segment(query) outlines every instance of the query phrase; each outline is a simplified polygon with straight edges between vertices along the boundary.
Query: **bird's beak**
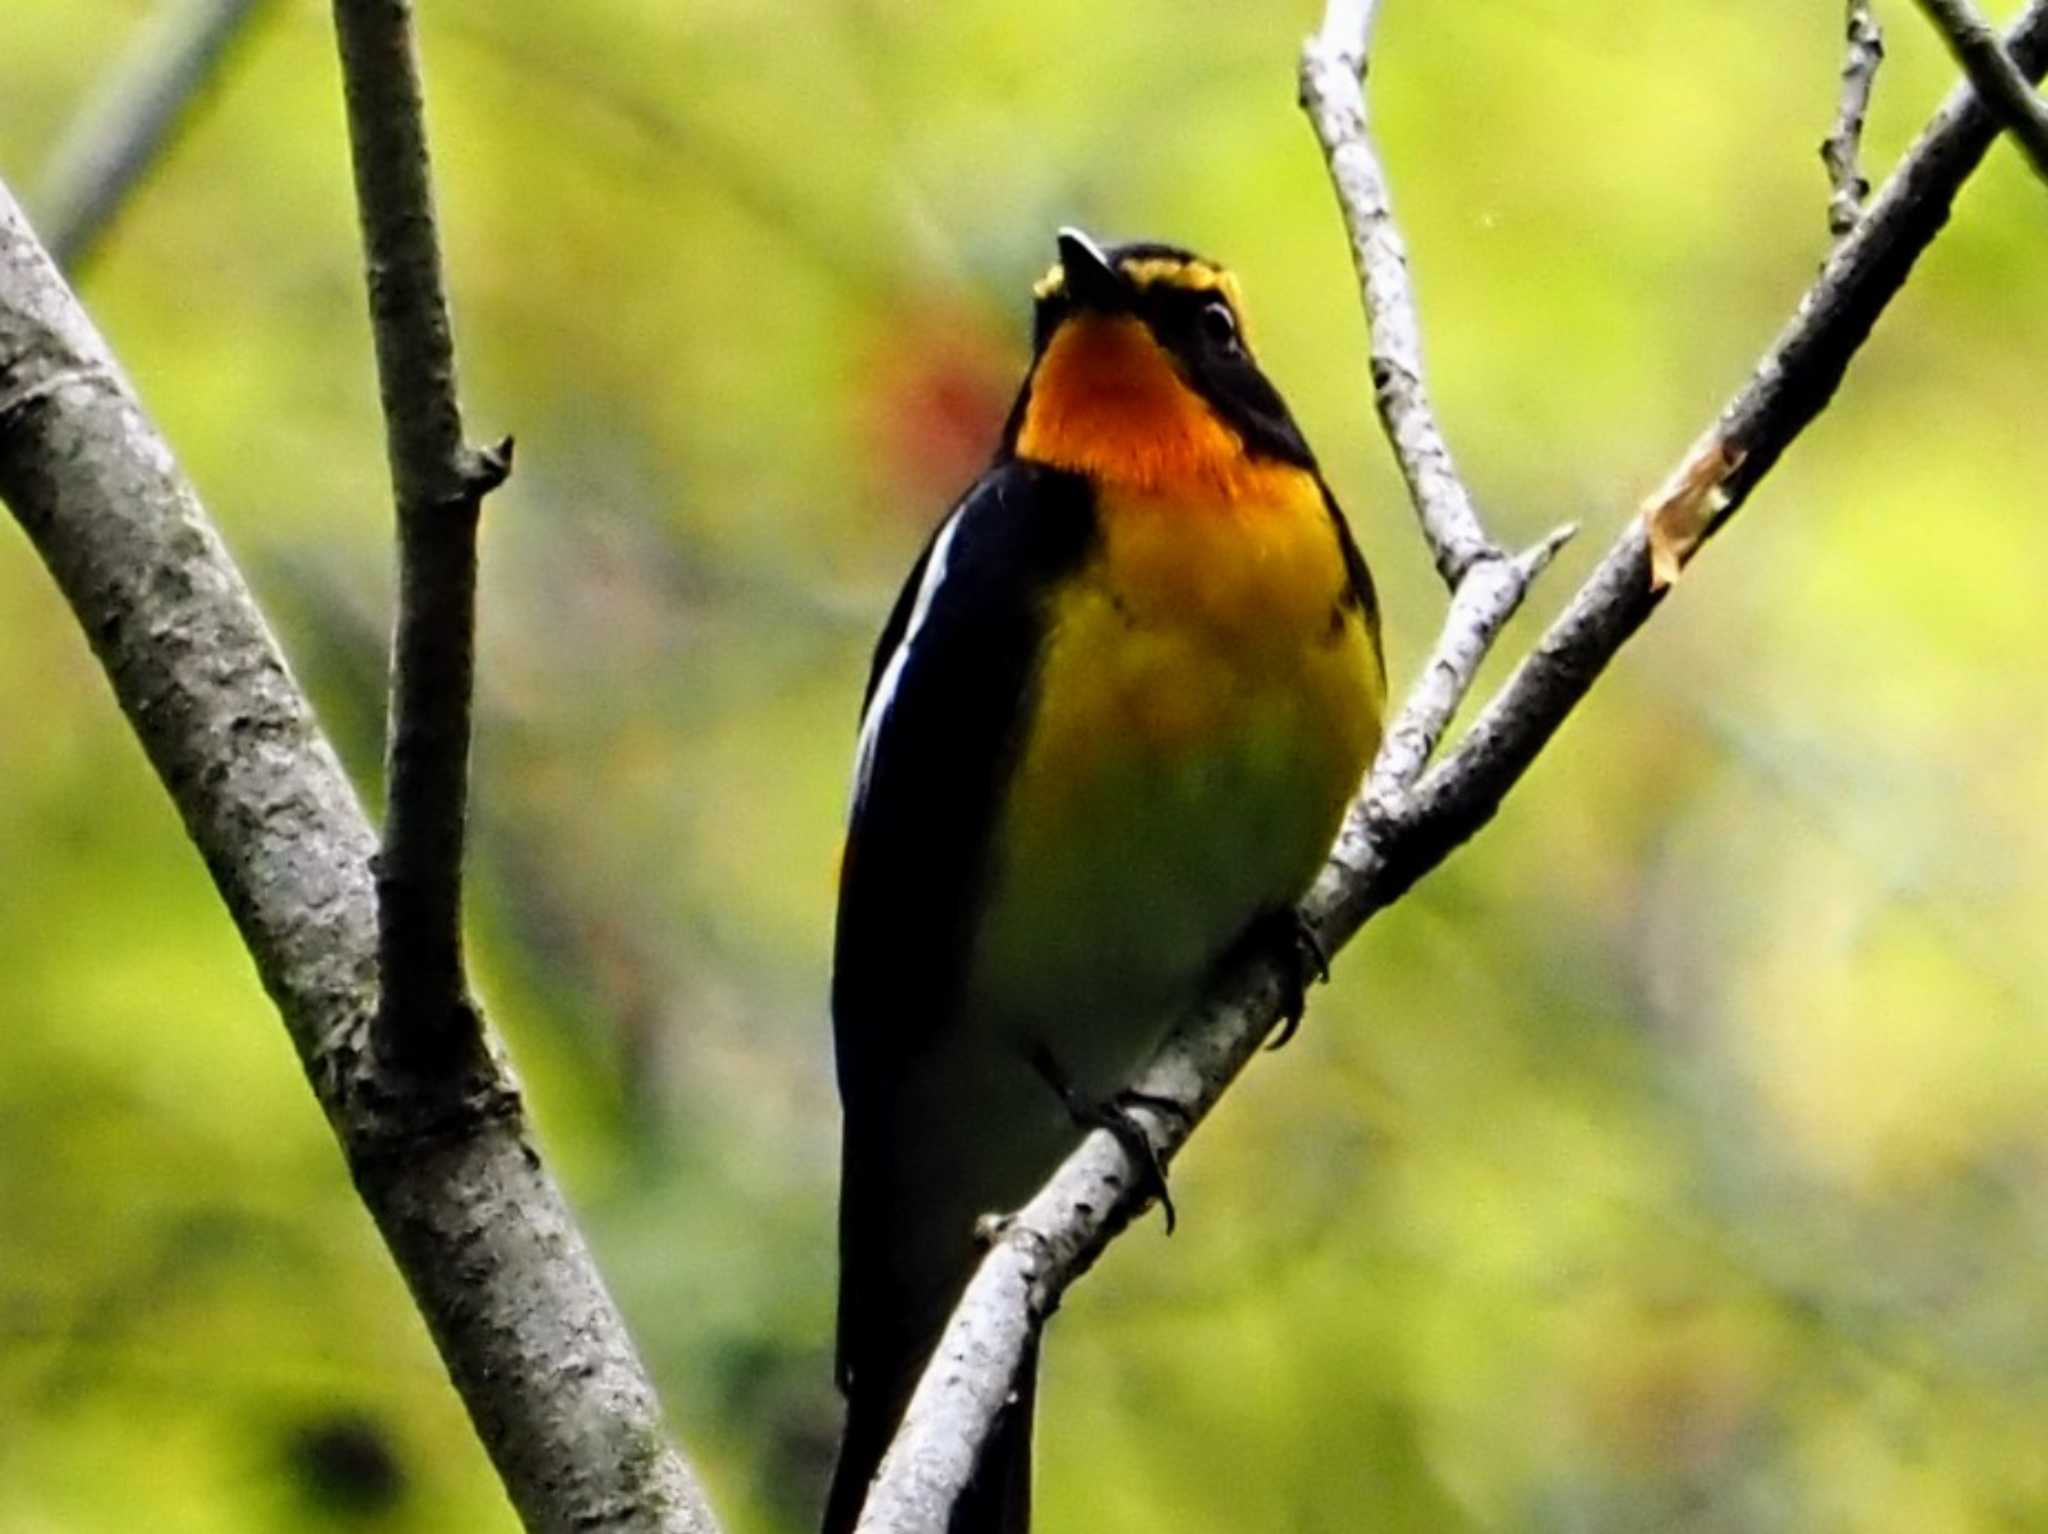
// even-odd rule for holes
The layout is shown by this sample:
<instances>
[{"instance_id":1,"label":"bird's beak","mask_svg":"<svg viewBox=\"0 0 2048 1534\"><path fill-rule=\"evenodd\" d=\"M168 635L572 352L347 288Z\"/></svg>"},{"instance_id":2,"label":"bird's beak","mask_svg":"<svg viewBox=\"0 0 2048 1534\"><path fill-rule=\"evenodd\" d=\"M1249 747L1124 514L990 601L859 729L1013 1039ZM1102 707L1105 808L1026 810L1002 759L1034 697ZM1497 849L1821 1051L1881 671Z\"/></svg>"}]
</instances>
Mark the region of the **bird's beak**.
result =
<instances>
[{"instance_id":1,"label":"bird's beak","mask_svg":"<svg viewBox=\"0 0 2048 1534\"><path fill-rule=\"evenodd\" d=\"M1098 244L1082 230L1069 226L1058 230L1057 243L1067 297L1078 307L1101 309L1120 309L1128 306L1129 289Z\"/></svg>"}]
</instances>

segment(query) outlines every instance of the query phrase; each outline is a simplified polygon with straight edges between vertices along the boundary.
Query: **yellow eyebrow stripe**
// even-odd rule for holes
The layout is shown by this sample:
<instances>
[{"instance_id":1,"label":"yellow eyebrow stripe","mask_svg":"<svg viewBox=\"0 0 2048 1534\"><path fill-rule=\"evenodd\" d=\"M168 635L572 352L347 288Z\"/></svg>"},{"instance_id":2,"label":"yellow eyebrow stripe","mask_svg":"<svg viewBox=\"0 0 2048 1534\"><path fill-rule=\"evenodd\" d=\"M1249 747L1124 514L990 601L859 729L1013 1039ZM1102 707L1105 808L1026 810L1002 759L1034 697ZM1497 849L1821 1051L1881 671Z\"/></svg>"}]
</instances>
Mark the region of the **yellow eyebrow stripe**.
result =
<instances>
[{"instance_id":1,"label":"yellow eyebrow stripe","mask_svg":"<svg viewBox=\"0 0 2048 1534\"><path fill-rule=\"evenodd\" d=\"M1125 259L1119 268L1132 283L1141 288L1163 285L1190 291L1227 291L1236 284L1229 273L1201 261L1184 261L1163 257Z\"/></svg>"},{"instance_id":2,"label":"yellow eyebrow stripe","mask_svg":"<svg viewBox=\"0 0 2048 1534\"><path fill-rule=\"evenodd\" d=\"M1137 288L1144 289L1158 285L1194 292L1213 292L1223 297L1230 306L1242 332L1246 330L1244 309L1240 284L1232 272L1200 260L1184 261L1168 257L1128 258L1119 263L1120 272ZM1042 300L1055 296L1065 289L1064 266L1056 261L1032 288L1034 298Z\"/></svg>"}]
</instances>

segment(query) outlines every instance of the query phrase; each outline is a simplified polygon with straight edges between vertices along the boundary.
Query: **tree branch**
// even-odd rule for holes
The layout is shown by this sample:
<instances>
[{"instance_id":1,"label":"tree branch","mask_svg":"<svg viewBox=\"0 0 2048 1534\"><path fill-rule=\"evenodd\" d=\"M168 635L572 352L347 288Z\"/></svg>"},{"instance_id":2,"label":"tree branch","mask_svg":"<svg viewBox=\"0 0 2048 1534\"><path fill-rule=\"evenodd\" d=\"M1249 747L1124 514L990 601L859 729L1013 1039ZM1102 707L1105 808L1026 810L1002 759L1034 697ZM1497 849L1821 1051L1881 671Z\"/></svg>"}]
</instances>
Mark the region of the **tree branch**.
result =
<instances>
[{"instance_id":1,"label":"tree branch","mask_svg":"<svg viewBox=\"0 0 2048 1534\"><path fill-rule=\"evenodd\" d=\"M2039 177L2048 182L2048 109L1992 27L1968 0L1918 0L1921 7L1970 78L1980 96L1998 114Z\"/></svg>"},{"instance_id":2,"label":"tree branch","mask_svg":"<svg viewBox=\"0 0 2048 1534\"><path fill-rule=\"evenodd\" d=\"M188 0L183 6L163 5L95 91L54 151L34 202L49 250L62 268L75 274L89 261L129 194L169 142L265 0Z\"/></svg>"},{"instance_id":3,"label":"tree branch","mask_svg":"<svg viewBox=\"0 0 2048 1534\"><path fill-rule=\"evenodd\" d=\"M656 1395L558 1189L529 1139L515 1080L490 1050L424 1113L419 1095L397 1090L368 1045L377 959L372 830L230 556L114 362L3 186L0 190L0 490L64 593L249 948L340 1142L356 1184L401 1269L526 1528L537 1531L616 1530L642 1534L712 1534L716 1525L690 1471L665 1441Z\"/></svg>"},{"instance_id":4,"label":"tree branch","mask_svg":"<svg viewBox=\"0 0 2048 1534\"><path fill-rule=\"evenodd\" d=\"M1364 808L1376 821L1397 816L1405 796L1433 754L1501 630L1517 611L1530 586L1578 529L1567 523L1519 555L1487 559L1472 565L1456 590L1435 647L1386 733L1366 785Z\"/></svg>"},{"instance_id":5,"label":"tree branch","mask_svg":"<svg viewBox=\"0 0 2048 1534\"><path fill-rule=\"evenodd\" d=\"M1385 432L1395 452L1435 564L1446 585L1454 589L1475 561L1506 557L1485 530L1454 463L1429 398L1405 242L1394 219L1388 185L1369 131L1364 78L1379 0L1333 0L1320 30L1305 44L1300 74L1300 100L1321 142L1345 220L1369 324L1375 401Z\"/></svg>"},{"instance_id":6,"label":"tree branch","mask_svg":"<svg viewBox=\"0 0 2048 1534\"><path fill-rule=\"evenodd\" d=\"M1422 535L1452 596L1451 612L1437 646L1403 709L1389 728L1366 791L1374 814L1384 815L1414 781L1433 753L1502 627L1517 610L1530 583L1577 529L1563 526L1526 553L1511 558L1487 532L1451 454L1427 390L1419 322L1405 243L1393 214L1387 179L1370 131L1365 81L1380 0L1331 0L1320 29L1303 45L1298 96L1321 145L1350 241L1368 326L1376 409L1403 474Z\"/></svg>"},{"instance_id":7,"label":"tree branch","mask_svg":"<svg viewBox=\"0 0 2048 1534\"><path fill-rule=\"evenodd\" d=\"M1333 951L1483 825L1614 654L1663 599L1651 580L1650 520L1636 518L1449 757L1406 795L1385 795L1419 751L1398 725L1389 734L1368 795L1355 806L1324 875L1304 902L1303 913ZM1025 1208L989 1227L990 1249L950 1321L875 1482L859 1526L865 1534L939 1534L1039 1326L1132 1216L1145 1183L1112 1135L1091 1134ZM1966 87L1944 104L1851 236L1842 241L1746 384L1673 474L1674 484L1692 487L1703 519L1679 563L1732 514L1829 397L1884 306L1946 221L1954 195L1982 159L1998 128L1992 113ZM1172 1100L1182 1114L1144 1114L1160 1157L1170 1159L1272 1030L1291 989L1277 957L1252 955L1223 973L1198 1015L1178 1029L1134 1084L1136 1092ZM1446 630L1402 717L1418 711L1424 690L1446 691L1438 661L1486 643L1483 614L1455 601ZM1305 52L1304 97L1330 96L1323 55L1338 20L1354 38L1374 7L1354 0L1331 0L1330 19ZM2033 0L2008 38L2013 58L2032 77L2048 65L2048 0ZM1350 204L1368 184L1338 181L1354 232L1370 218ZM1363 51L1339 55L1362 68Z\"/></svg>"},{"instance_id":8,"label":"tree branch","mask_svg":"<svg viewBox=\"0 0 2048 1534\"><path fill-rule=\"evenodd\" d=\"M474 674L476 536L482 498L509 474L511 441L480 453L464 445L448 309L443 290L410 0L334 0L387 446L397 512L398 584L391 662L384 835L377 865L381 993L375 1037L392 1059L433 1072L479 1039L461 956L461 889Z\"/></svg>"},{"instance_id":9,"label":"tree branch","mask_svg":"<svg viewBox=\"0 0 2048 1534\"><path fill-rule=\"evenodd\" d=\"M1366 792L1374 813L1384 815L1421 772L1468 690L1498 633L1518 608L1532 580L1577 529L1565 526L1522 555L1510 557L1487 532L1449 450L1427 391L1420 326L1403 237L1393 216L1390 190L1369 126L1365 79L1380 0L1331 0L1320 29L1303 45L1298 97L1321 144L1350 240L1368 327L1376 409L1403 474L1422 535L1452 596L1451 614L1420 680L1387 733Z\"/></svg>"},{"instance_id":10,"label":"tree branch","mask_svg":"<svg viewBox=\"0 0 2048 1534\"><path fill-rule=\"evenodd\" d=\"M1861 168L1861 141L1875 78L1884 56L1883 36L1868 0L1846 0L1846 48L1842 70L1838 111L1833 129L1819 149L1831 183L1827 222L1831 233L1839 238L1855 227L1870 185Z\"/></svg>"}]
</instances>

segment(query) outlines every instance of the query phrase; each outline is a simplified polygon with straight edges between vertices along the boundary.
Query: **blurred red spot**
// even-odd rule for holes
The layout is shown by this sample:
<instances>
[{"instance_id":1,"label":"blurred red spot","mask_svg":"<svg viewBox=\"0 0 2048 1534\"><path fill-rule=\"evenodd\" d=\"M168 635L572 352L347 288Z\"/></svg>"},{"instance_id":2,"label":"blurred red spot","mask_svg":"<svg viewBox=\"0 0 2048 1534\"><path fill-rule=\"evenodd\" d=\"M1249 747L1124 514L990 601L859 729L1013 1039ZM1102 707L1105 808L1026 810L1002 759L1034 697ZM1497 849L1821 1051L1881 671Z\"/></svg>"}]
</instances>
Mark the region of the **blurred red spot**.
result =
<instances>
[{"instance_id":1,"label":"blurred red spot","mask_svg":"<svg viewBox=\"0 0 2048 1534\"><path fill-rule=\"evenodd\" d=\"M906 517L922 525L934 521L991 459L1022 368L1004 345L971 318L929 316L901 328L872 370L873 430L883 464L904 493L898 503Z\"/></svg>"}]
</instances>

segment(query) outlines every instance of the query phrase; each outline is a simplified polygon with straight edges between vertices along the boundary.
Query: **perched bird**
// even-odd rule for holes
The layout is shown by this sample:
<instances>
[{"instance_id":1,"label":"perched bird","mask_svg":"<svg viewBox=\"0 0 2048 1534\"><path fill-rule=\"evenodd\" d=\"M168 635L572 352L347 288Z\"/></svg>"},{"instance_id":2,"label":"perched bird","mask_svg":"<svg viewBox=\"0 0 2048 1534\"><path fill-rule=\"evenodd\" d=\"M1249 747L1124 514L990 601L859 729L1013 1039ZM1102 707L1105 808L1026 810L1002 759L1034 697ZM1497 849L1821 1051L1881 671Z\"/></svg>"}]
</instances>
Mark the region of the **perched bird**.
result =
<instances>
[{"instance_id":1,"label":"perched bird","mask_svg":"<svg viewBox=\"0 0 2048 1534\"><path fill-rule=\"evenodd\" d=\"M849 1415L824 1530L849 1531L920 1373L976 1262L976 1219L1024 1203L1093 1123L1135 1131L1117 1098L1232 947L1290 914L1320 869L1379 738L1386 692L1376 602L1368 570L1297 426L1248 349L1237 281L1223 268L1166 244L1099 245L1072 228L1058 235L1058 262L1035 288L1034 356L992 464L951 511L912 570L877 645L861 720L839 902L832 1001L843 1124L837 1371ZM1029 1522L1032 1383L1028 1370L953 1517L954 1534L1021 1534Z\"/></svg>"}]
</instances>

